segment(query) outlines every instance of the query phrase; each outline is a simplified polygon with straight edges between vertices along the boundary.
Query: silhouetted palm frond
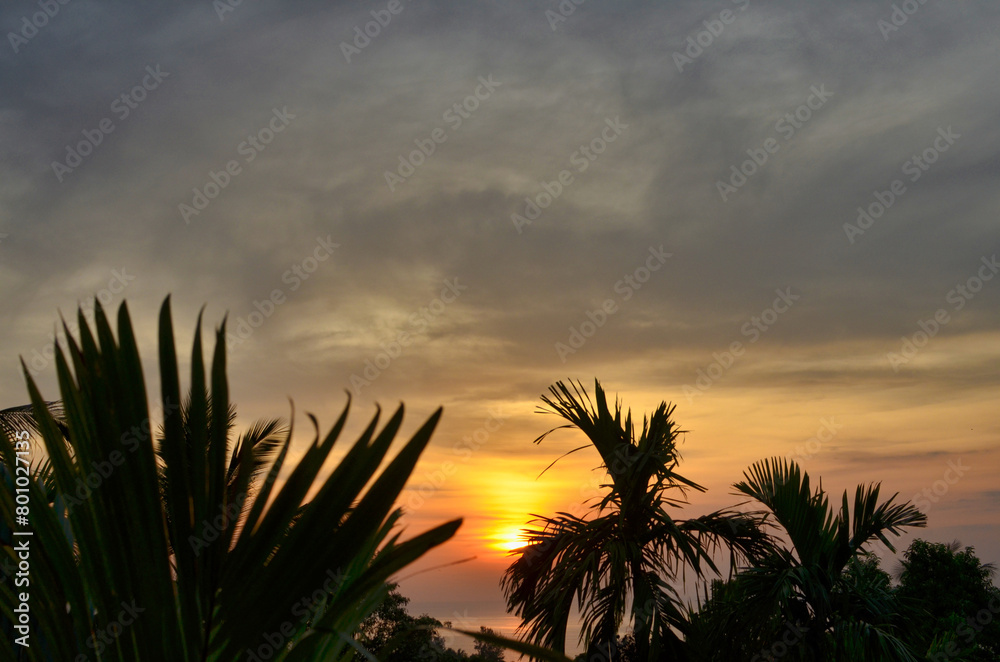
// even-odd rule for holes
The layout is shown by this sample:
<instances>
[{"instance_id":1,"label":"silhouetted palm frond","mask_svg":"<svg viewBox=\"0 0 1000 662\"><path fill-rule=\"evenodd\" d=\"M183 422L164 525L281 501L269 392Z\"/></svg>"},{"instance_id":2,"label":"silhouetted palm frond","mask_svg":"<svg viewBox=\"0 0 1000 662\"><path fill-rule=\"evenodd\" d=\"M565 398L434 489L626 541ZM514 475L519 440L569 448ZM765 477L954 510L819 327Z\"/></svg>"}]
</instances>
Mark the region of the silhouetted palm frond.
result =
<instances>
[{"instance_id":1,"label":"silhouetted palm frond","mask_svg":"<svg viewBox=\"0 0 1000 662\"><path fill-rule=\"evenodd\" d=\"M603 461L601 467L611 478L602 497L582 516L559 512L555 517L537 517L527 535L528 545L518 550L502 581L509 610L521 618L521 632L533 643L563 651L572 609L579 609L582 621L581 639L588 647L588 654L605 654L613 647L619 629L626 618L632 622L639 659L656 659L678 651L688 615L673 584L690 572L697 578L718 570L712 554L720 548L728 551L733 562L766 557L772 545L762 514L722 511L687 520L673 518L668 510L686 505L686 490L705 491L704 487L678 473L680 429L672 418L675 406L662 402L639 426L617 400L611 408L601 384L596 381L593 401L582 384L557 382L542 399L547 407L541 412L556 414L569 422L537 437L536 444L558 429L575 428L584 433Z\"/></svg>"}]
</instances>

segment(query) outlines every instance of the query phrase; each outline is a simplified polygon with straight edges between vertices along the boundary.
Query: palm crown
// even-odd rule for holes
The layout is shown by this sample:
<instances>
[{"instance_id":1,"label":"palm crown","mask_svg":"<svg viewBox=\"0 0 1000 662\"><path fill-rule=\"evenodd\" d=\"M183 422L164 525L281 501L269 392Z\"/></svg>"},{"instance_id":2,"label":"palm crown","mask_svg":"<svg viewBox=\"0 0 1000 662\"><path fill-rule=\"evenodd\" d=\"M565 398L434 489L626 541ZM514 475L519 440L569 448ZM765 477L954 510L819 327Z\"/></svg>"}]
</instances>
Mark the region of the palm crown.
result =
<instances>
[{"instance_id":1,"label":"palm crown","mask_svg":"<svg viewBox=\"0 0 1000 662\"><path fill-rule=\"evenodd\" d=\"M812 490L809 476L792 460L774 458L754 463L734 486L738 493L757 500L771 513L791 545L779 546L744 570L728 585L716 585L716 594L706 604L698 618L700 639L708 640L715 651L730 652L714 659L739 659L721 632L755 633L758 643L770 644L787 634L795 643L793 659L816 660L914 660L913 654L892 623L899 609L887 581L883 581L866 561L872 543L879 540L894 553L890 536L899 536L905 528L926 526L926 516L910 503L895 503L896 495L880 503L880 484L857 485L852 505L845 490L839 510L832 507L821 485Z\"/></svg>"},{"instance_id":2,"label":"palm crown","mask_svg":"<svg viewBox=\"0 0 1000 662\"><path fill-rule=\"evenodd\" d=\"M577 428L585 434L590 444L571 450L570 454L592 445L602 458L601 468L611 477L603 495L583 517L561 512L554 517L536 516L541 527L527 531L527 543L502 579L509 609L518 615L529 640L564 651L568 619L574 603L580 608L583 622L582 638L592 650L610 654L626 612L630 612L640 659L672 656L680 642L677 632L687 623L674 582L688 569L697 577L707 570L718 572L712 553L723 546L734 560L762 555L770 543L755 515L724 510L688 520L675 520L668 510L686 505L686 490L705 491L703 487L678 473L680 430L672 417L675 406L661 403L639 429L617 401L612 411L600 383L595 381L595 404L580 383L556 383L542 400L549 407L542 412L558 414L569 422L554 429ZM535 439L538 444L552 430Z\"/></svg>"}]
</instances>

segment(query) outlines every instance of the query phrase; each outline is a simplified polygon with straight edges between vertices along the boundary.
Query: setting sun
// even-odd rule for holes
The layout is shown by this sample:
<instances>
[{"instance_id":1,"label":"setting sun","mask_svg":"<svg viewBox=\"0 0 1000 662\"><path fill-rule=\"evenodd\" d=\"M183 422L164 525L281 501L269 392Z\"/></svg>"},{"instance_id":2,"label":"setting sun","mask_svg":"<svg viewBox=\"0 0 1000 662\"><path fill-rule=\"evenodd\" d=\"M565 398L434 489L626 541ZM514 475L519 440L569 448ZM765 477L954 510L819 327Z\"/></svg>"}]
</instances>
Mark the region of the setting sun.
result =
<instances>
[{"instance_id":1,"label":"setting sun","mask_svg":"<svg viewBox=\"0 0 1000 662\"><path fill-rule=\"evenodd\" d=\"M527 545L527 540L521 527L509 526L498 530L489 537L491 548L503 551L511 551Z\"/></svg>"},{"instance_id":2,"label":"setting sun","mask_svg":"<svg viewBox=\"0 0 1000 662\"><path fill-rule=\"evenodd\" d=\"M1000 571L1000 398L1000 85L1000 1L593 0L408 2L0 0L0 138L0 621L7 661L338 662L801 662L1000 661Z\"/></svg>"}]
</instances>

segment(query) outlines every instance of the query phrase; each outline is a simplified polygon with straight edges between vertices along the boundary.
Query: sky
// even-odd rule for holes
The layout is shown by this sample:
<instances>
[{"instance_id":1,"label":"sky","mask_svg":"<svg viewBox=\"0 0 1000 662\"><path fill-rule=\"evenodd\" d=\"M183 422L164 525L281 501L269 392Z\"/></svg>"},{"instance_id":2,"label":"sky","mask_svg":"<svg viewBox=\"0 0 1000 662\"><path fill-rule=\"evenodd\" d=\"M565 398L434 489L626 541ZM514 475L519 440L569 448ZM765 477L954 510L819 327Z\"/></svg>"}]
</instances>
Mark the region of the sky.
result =
<instances>
[{"instance_id":1,"label":"sky","mask_svg":"<svg viewBox=\"0 0 1000 662\"><path fill-rule=\"evenodd\" d=\"M723 0L659 3L576 0L525 2L253 2L113 3L16 0L0 5L0 324L0 405L26 402L21 356L47 397L58 397L50 348L59 314L128 302L149 375L156 375L156 311L169 293L179 343L189 344L202 306L206 333L228 314L230 391L243 423L297 412L299 453L309 440L305 410L330 426L352 394L350 437L376 412L406 403L405 438L441 405L445 416L401 499L407 536L459 515L466 519L456 538L401 576L412 609L463 625L511 628L499 586L510 546L532 513L579 512L601 483L596 452L581 451L538 478L549 462L582 442L572 431L530 443L559 421L535 412L550 383L566 379L600 382L638 415L670 400L683 430L683 473L708 488L676 516L693 516L739 502L731 487L751 463L772 456L792 457L834 494L872 480L923 507L930 523L918 537L973 545L983 560L1000 561L1000 431L995 408L1000 391L999 266L1000 6L951 0L808 3Z\"/></svg>"}]
</instances>

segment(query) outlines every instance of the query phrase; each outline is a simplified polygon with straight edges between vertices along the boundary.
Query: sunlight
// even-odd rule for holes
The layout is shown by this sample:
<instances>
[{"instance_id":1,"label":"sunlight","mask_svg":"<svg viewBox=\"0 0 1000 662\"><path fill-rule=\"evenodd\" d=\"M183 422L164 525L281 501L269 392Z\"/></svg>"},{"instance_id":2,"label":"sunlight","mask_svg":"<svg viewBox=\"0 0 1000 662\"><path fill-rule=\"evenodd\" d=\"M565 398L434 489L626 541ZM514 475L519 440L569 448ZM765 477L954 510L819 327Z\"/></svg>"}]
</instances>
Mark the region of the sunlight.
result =
<instances>
[{"instance_id":1,"label":"sunlight","mask_svg":"<svg viewBox=\"0 0 1000 662\"><path fill-rule=\"evenodd\" d=\"M508 526L494 532L489 539L491 540L490 547L497 550L504 551L511 551L527 545L527 541L523 534L522 527L514 526Z\"/></svg>"},{"instance_id":2,"label":"sunlight","mask_svg":"<svg viewBox=\"0 0 1000 662\"><path fill-rule=\"evenodd\" d=\"M593 484L589 479L591 460L574 456L538 480L538 472L548 461L534 458L493 461L492 466L474 475L475 485L468 488L479 490L477 501L480 515L472 526L475 537L482 549L501 556L526 544L522 529L538 527L538 523L528 524L538 516L566 512L580 514L581 503L593 494Z\"/></svg>"}]
</instances>

